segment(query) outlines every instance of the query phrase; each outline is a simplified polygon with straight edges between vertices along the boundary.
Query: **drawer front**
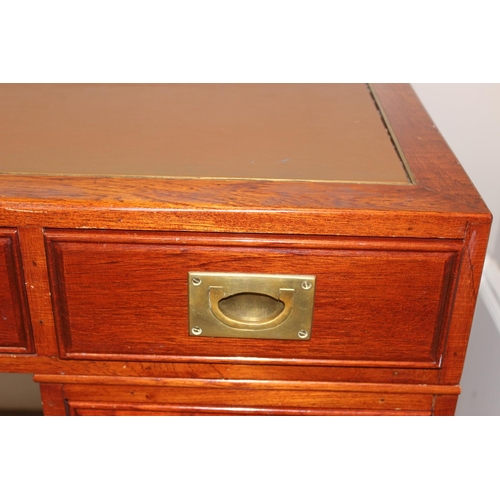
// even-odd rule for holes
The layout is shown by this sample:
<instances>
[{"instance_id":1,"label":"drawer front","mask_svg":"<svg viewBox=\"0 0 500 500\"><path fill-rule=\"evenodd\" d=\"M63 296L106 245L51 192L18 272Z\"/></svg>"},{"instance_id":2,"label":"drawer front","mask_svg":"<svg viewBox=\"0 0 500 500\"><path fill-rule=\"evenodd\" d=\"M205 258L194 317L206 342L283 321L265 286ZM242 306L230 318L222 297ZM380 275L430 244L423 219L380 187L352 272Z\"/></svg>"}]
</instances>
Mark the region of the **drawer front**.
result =
<instances>
[{"instance_id":1,"label":"drawer front","mask_svg":"<svg viewBox=\"0 0 500 500\"><path fill-rule=\"evenodd\" d=\"M0 229L0 353L28 353L33 352L33 346L27 302L22 274L22 265L16 229Z\"/></svg>"},{"instance_id":2,"label":"drawer front","mask_svg":"<svg viewBox=\"0 0 500 500\"><path fill-rule=\"evenodd\" d=\"M460 243L453 241L418 241L335 239L266 238L245 236L127 233L71 231L47 231L47 242L50 276L60 353L63 358L140 359L190 361L216 361L335 365L437 367L443 347L451 308L451 299L457 272ZM317 277L311 337L303 341L236 338L213 338L188 335L188 272L204 272L309 275Z\"/></svg>"},{"instance_id":3,"label":"drawer front","mask_svg":"<svg viewBox=\"0 0 500 500\"><path fill-rule=\"evenodd\" d=\"M306 415L406 415L411 414L430 415L434 403L436 386L424 387L406 385L348 384L276 382L188 379L141 379L122 377L81 377L47 376L46 380L58 380L57 384L50 385L42 381L42 393L44 397L44 406L48 412L52 408L69 415Z\"/></svg>"},{"instance_id":4,"label":"drawer front","mask_svg":"<svg viewBox=\"0 0 500 500\"><path fill-rule=\"evenodd\" d=\"M40 382L45 414L54 415L267 415L449 415L453 414L459 390L458 386L394 384L310 382L182 378L155 378L49 375L35 375L35 381Z\"/></svg>"},{"instance_id":5,"label":"drawer front","mask_svg":"<svg viewBox=\"0 0 500 500\"><path fill-rule=\"evenodd\" d=\"M80 401L67 401L68 408L67 415L74 416L431 416L430 408L432 399L428 397L428 408L423 410L405 410L397 409L381 410L376 408L370 409L356 409L328 408L312 409L292 407L287 408L279 407L241 407L235 408L220 406L221 407L162 404L118 403L105 403L97 401L84 402Z\"/></svg>"}]
</instances>

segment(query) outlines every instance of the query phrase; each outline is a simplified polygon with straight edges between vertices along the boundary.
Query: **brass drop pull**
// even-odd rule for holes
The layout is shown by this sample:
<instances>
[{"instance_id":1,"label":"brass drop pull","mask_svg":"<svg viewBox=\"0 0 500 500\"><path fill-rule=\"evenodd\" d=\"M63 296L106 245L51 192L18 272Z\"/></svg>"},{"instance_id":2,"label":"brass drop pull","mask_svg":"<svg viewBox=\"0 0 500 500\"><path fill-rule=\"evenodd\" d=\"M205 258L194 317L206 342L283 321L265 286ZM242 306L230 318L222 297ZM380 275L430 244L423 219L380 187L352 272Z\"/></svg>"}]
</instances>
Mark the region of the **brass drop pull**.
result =
<instances>
[{"instance_id":1,"label":"brass drop pull","mask_svg":"<svg viewBox=\"0 0 500 500\"><path fill-rule=\"evenodd\" d=\"M239 293L228 296L224 293L223 287L209 287L209 300L211 311L218 320L224 324L233 328L244 329L252 329L257 330L274 328L279 325L289 317L293 307L294 293L294 289L279 289L279 293L277 299L265 294L248 292Z\"/></svg>"},{"instance_id":2,"label":"brass drop pull","mask_svg":"<svg viewBox=\"0 0 500 500\"><path fill-rule=\"evenodd\" d=\"M189 335L197 337L228 337L265 339L310 340L315 288L315 277L311 276L226 273L189 272L188 276L189 298Z\"/></svg>"}]
</instances>

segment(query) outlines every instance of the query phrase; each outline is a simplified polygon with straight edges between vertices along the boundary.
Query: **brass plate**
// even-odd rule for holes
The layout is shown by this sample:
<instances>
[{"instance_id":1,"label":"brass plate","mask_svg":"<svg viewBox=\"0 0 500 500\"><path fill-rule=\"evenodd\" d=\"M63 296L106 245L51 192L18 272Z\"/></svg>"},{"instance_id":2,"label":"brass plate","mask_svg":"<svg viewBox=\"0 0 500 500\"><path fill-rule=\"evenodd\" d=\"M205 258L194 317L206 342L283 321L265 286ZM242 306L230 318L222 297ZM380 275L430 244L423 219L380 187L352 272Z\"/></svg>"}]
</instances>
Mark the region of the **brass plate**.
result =
<instances>
[{"instance_id":1,"label":"brass plate","mask_svg":"<svg viewBox=\"0 0 500 500\"><path fill-rule=\"evenodd\" d=\"M188 272L189 305L189 336L202 337L228 337L257 339L310 340L311 332L315 287L315 276L307 275L286 275L196 272Z\"/></svg>"}]
</instances>

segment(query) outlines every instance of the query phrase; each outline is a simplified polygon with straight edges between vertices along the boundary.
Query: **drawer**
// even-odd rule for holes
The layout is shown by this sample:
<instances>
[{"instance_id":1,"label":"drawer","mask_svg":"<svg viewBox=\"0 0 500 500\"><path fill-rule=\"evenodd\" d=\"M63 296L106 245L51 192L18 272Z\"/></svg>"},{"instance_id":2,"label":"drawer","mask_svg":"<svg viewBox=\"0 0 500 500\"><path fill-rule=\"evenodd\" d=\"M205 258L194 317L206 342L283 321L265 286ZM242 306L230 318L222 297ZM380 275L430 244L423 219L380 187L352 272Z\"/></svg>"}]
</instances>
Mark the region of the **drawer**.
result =
<instances>
[{"instance_id":1,"label":"drawer","mask_svg":"<svg viewBox=\"0 0 500 500\"><path fill-rule=\"evenodd\" d=\"M431 416L431 409L421 410L390 410L368 409L361 410L331 409L326 408L320 409L266 407L238 408L203 406L161 404L113 403L104 403L96 401L67 401L67 415L74 416L397 416Z\"/></svg>"},{"instance_id":2,"label":"drawer","mask_svg":"<svg viewBox=\"0 0 500 500\"><path fill-rule=\"evenodd\" d=\"M435 368L439 366L449 321L462 242L454 240L422 240L276 237L216 235L184 233L137 233L102 231L53 231L46 232L49 269L60 356L73 359L105 359L327 365ZM259 273L316 276L313 322L310 337L303 341L287 340L196 337L188 334L188 272Z\"/></svg>"},{"instance_id":3,"label":"drawer","mask_svg":"<svg viewBox=\"0 0 500 500\"><path fill-rule=\"evenodd\" d=\"M33 344L25 290L17 231L15 229L1 228L0 233L0 353L33 353Z\"/></svg>"},{"instance_id":4,"label":"drawer","mask_svg":"<svg viewBox=\"0 0 500 500\"><path fill-rule=\"evenodd\" d=\"M422 386L386 384L359 384L315 382L254 381L174 379L119 377L74 377L51 375L34 377L36 381L40 382L45 414L66 414L80 416L105 415L348 415L431 415L437 398L451 398L455 403L458 387Z\"/></svg>"}]
</instances>

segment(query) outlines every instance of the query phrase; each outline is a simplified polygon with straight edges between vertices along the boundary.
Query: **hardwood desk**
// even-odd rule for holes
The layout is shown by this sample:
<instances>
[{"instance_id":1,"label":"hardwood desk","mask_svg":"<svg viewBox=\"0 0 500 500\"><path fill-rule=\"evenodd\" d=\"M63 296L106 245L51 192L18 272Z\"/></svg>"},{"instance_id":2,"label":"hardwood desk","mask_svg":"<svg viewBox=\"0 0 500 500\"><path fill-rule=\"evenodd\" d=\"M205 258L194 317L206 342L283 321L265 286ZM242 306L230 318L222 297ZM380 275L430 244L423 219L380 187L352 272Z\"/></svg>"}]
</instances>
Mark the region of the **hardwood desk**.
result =
<instances>
[{"instance_id":1,"label":"hardwood desk","mask_svg":"<svg viewBox=\"0 0 500 500\"><path fill-rule=\"evenodd\" d=\"M0 371L33 373L40 384L45 415L197 414L334 415L354 414L449 415L454 413L491 222L489 211L408 85L0 85Z\"/></svg>"}]
</instances>

